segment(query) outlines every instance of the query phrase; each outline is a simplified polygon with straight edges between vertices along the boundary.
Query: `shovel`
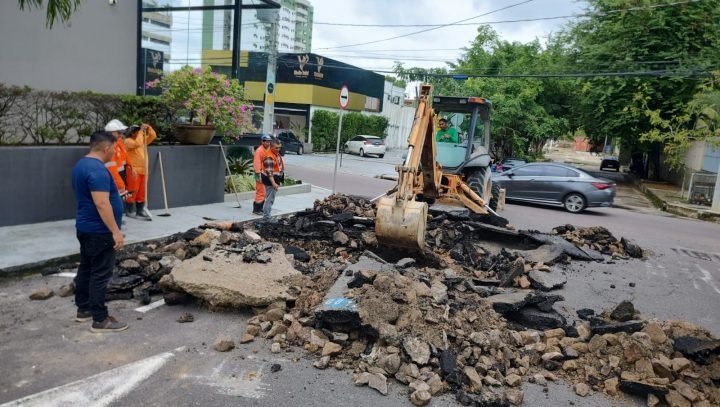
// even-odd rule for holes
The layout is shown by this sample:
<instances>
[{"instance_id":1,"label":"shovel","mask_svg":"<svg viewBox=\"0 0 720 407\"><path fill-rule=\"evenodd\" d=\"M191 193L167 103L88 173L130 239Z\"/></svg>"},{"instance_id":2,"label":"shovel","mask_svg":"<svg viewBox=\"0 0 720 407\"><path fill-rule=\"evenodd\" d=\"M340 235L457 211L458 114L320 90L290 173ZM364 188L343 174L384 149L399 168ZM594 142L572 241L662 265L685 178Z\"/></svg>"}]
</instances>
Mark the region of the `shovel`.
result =
<instances>
[{"instance_id":1,"label":"shovel","mask_svg":"<svg viewBox=\"0 0 720 407\"><path fill-rule=\"evenodd\" d=\"M167 199L166 186L164 174L164 170L161 152L158 152L158 160L160 168L161 181L162 187L163 196L165 212L157 215L163 217L168 217L172 215L169 212Z\"/></svg>"}]
</instances>

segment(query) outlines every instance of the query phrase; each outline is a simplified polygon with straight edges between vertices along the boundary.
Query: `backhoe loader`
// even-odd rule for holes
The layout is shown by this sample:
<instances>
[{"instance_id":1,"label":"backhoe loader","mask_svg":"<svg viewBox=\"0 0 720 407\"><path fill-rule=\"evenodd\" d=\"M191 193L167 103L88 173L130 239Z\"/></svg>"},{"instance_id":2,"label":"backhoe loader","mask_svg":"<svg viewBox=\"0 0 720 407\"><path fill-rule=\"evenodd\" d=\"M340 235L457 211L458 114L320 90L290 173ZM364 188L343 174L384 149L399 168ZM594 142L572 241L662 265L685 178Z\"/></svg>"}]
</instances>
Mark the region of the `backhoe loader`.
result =
<instances>
[{"instance_id":1,"label":"backhoe loader","mask_svg":"<svg viewBox=\"0 0 720 407\"><path fill-rule=\"evenodd\" d=\"M422 250L424 246L428 209L428 205L441 205L462 206L477 214L495 213L499 197L499 190L493 186L490 167L491 159L489 154L491 101L480 97L461 97L431 96L432 85L422 84L412 128L408 140L408 151L403 163L397 166L398 182L395 188L378 200L375 228L377 239L381 244L408 249ZM458 142L436 142L436 112L456 115L448 121L469 117L469 121L460 122L460 126L465 128ZM479 128L478 118L482 120L482 133Z\"/></svg>"}]
</instances>

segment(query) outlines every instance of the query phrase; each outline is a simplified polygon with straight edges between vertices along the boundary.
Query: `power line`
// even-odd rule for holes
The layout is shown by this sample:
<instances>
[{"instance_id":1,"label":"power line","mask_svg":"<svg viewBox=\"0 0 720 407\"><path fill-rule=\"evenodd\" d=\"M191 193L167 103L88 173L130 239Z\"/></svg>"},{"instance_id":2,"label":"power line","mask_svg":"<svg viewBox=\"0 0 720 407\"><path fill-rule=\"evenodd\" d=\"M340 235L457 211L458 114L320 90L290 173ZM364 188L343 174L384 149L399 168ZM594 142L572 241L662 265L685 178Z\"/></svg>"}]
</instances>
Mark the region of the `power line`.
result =
<instances>
[{"instance_id":1,"label":"power line","mask_svg":"<svg viewBox=\"0 0 720 407\"><path fill-rule=\"evenodd\" d=\"M372 44L391 40L410 36L435 30L445 27L465 22L474 19L482 17L501 11L505 10L531 2L535 0L526 0L516 3L512 4L508 6L485 13L469 18L445 24L438 27L430 28L431 29L417 31L401 35L383 39L366 42L333 47L329 47L319 48L317 49L335 49L353 47L355 46Z\"/></svg>"},{"instance_id":2,"label":"power line","mask_svg":"<svg viewBox=\"0 0 720 407\"><path fill-rule=\"evenodd\" d=\"M604 16L624 12L668 7L673 6L702 1L700 0L684 0L671 3L658 4L632 7L624 9L611 10L604 12L587 13L556 16L533 18L505 20L478 22L460 22L441 24L368 24L346 23L324 22L313 22L313 25L337 26L348 27L394 27L398 28L407 27L434 27L441 28L449 25L460 26L472 25L495 24L540 21L548 20L596 16ZM470 19L481 17L477 16Z\"/></svg>"}]
</instances>

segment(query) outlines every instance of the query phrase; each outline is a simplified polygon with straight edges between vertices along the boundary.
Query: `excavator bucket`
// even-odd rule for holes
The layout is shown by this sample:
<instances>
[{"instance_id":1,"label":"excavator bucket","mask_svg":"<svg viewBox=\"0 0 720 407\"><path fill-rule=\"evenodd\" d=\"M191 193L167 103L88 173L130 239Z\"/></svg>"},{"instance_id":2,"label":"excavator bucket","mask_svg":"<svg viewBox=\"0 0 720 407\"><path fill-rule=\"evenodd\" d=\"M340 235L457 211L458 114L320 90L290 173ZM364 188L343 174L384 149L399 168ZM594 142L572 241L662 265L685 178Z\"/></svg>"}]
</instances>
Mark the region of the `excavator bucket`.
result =
<instances>
[{"instance_id":1,"label":"excavator bucket","mask_svg":"<svg viewBox=\"0 0 720 407\"><path fill-rule=\"evenodd\" d=\"M383 197L378 200L375 225L376 236L379 243L390 246L410 249L415 250L423 250L425 242L425 236L427 221L428 206L425 202L408 201L391 197Z\"/></svg>"}]
</instances>

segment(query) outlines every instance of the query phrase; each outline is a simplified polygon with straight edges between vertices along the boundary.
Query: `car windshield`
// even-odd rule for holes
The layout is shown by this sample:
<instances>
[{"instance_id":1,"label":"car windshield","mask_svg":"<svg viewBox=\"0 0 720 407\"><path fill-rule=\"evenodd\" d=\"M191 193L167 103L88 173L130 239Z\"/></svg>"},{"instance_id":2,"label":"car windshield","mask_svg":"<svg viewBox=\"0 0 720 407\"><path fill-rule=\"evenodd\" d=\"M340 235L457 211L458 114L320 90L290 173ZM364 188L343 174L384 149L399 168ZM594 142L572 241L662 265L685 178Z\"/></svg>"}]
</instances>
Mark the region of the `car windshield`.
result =
<instances>
[{"instance_id":1,"label":"car windshield","mask_svg":"<svg viewBox=\"0 0 720 407\"><path fill-rule=\"evenodd\" d=\"M467 156L468 138L472 137L471 144L471 153L483 147L483 121L478 117L474 132L470 130L471 122L471 114L467 113L450 113L441 111L438 115L438 119L435 125L435 135L437 150L437 160L443 167L452 168L460 166L465 160ZM446 118L447 127L441 125L440 119Z\"/></svg>"}]
</instances>

